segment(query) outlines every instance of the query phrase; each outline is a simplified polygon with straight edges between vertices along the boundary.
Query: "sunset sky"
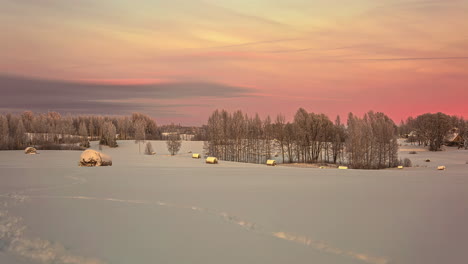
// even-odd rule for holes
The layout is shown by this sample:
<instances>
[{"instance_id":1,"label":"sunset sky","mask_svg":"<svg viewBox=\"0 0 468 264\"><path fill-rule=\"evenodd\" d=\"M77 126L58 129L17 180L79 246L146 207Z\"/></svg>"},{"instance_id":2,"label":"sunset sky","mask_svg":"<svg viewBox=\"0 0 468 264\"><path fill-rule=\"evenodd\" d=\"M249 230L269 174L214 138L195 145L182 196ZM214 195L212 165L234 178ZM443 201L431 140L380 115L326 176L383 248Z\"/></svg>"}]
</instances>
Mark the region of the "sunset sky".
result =
<instances>
[{"instance_id":1,"label":"sunset sky","mask_svg":"<svg viewBox=\"0 0 468 264\"><path fill-rule=\"evenodd\" d=\"M315 112L326 113L333 119L336 114L346 116L349 111L359 114L371 110L385 112L397 122L410 115L439 111L468 117L468 0L235 0L75 0L0 0L0 112L31 110L41 112L51 110L68 113L111 114L120 115L137 111L149 114L160 123L174 122L192 125L205 123L210 113L217 108L232 110L240 109L250 114L273 115L282 112L290 119L299 107Z\"/></svg>"}]
</instances>

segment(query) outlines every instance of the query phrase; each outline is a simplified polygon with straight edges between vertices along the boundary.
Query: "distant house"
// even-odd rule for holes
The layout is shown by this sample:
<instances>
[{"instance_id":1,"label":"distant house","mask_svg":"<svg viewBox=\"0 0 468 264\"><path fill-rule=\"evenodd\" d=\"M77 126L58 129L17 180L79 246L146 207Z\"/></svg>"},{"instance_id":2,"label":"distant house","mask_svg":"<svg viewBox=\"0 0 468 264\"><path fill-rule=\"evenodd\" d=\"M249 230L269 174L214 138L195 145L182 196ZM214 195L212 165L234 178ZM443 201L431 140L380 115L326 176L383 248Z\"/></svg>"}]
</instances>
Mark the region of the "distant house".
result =
<instances>
[{"instance_id":1,"label":"distant house","mask_svg":"<svg viewBox=\"0 0 468 264\"><path fill-rule=\"evenodd\" d=\"M464 142L463 136L456 132L448 134L445 139L445 144L448 146L459 146L463 144Z\"/></svg>"},{"instance_id":2,"label":"distant house","mask_svg":"<svg viewBox=\"0 0 468 264\"><path fill-rule=\"evenodd\" d=\"M162 138L165 139L166 139L171 135L179 135L181 140L190 141L196 136L192 134L181 133L175 132L163 132L162 134Z\"/></svg>"}]
</instances>

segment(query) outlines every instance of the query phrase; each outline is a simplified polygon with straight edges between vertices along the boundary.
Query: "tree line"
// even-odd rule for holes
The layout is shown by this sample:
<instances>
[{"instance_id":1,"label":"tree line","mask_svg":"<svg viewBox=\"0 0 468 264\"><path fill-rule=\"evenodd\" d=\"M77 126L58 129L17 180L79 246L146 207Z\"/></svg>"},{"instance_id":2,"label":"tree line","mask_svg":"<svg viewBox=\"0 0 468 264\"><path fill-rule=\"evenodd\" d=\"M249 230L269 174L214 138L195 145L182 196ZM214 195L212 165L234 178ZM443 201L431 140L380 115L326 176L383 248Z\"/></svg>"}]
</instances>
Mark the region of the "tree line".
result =
<instances>
[{"instance_id":1,"label":"tree line","mask_svg":"<svg viewBox=\"0 0 468 264\"><path fill-rule=\"evenodd\" d=\"M217 157L222 160L252 163L263 163L274 157L280 157L284 163L332 163L347 164L353 168L376 169L398 166L399 162L398 158L397 127L389 117L382 113L375 113L370 111L361 118L349 113L347 125L342 123L339 116L333 122L324 114L309 113L301 107L296 113L292 122L286 122L284 116L280 114L273 120L268 116L262 120L258 115L249 116L241 111L230 113L224 110L217 110L212 113L205 127L205 154Z\"/></svg>"},{"instance_id":2,"label":"tree line","mask_svg":"<svg viewBox=\"0 0 468 264\"><path fill-rule=\"evenodd\" d=\"M399 131L400 136L406 138L408 142L428 147L432 151L437 151L441 150L442 145L446 143L457 145L466 149L468 149L468 122L461 117L455 116L450 116L441 112L437 113L428 113L417 116L416 118L410 117L405 121L400 122ZM448 142L451 136L453 137L458 135L459 136L456 142Z\"/></svg>"},{"instance_id":3,"label":"tree line","mask_svg":"<svg viewBox=\"0 0 468 264\"><path fill-rule=\"evenodd\" d=\"M10 114L0 115L0 150L5 150L22 149L31 145L38 146L44 148L60 148L65 145L74 146L89 147L89 140L99 140L101 144L113 147L117 146L116 139L129 140L157 140L161 139L161 133L155 121L149 116L139 113L134 113L130 116L104 116L82 115L75 116L69 115L63 116L57 112L37 113L27 111L20 114Z\"/></svg>"}]
</instances>

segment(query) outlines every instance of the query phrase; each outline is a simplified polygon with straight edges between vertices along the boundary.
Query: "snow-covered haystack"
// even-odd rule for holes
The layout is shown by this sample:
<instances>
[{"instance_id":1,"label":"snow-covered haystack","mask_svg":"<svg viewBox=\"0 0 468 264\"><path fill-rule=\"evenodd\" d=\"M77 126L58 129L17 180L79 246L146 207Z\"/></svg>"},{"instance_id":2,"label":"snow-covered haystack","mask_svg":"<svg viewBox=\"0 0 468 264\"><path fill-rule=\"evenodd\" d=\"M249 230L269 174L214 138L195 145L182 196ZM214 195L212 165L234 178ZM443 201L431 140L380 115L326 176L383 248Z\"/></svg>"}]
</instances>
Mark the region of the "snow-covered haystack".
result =
<instances>
[{"instance_id":1,"label":"snow-covered haystack","mask_svg":"<svg viewBox=\"0 0 468 264\"><path fill-rule=\"evenodd\" d=\"M31 147L27 147L25 150L25 154L37 154L37 152L36 148Z\"/></svg>"},{"instance_id":2,"label":"snow-covered haystack","mask_svg":"<svg viewBox=\"0 0 468 264\"><path fill-rule=\"evenodd\" d=\"M111 157L107 155L94 150L88 149L83 152L80 157L79 166L91 167L96 166L112 166L112 161Z\"/></svg>"}]
</instances>

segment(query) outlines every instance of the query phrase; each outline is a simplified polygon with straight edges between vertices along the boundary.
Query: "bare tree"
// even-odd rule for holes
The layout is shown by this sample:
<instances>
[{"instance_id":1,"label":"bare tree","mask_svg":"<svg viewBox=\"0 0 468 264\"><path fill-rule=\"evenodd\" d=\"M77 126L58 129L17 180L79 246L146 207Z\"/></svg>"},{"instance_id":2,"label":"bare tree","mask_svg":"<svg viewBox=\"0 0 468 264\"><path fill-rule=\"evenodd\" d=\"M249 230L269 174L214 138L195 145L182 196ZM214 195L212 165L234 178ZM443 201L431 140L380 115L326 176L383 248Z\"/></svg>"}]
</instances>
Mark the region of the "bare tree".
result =
<instances>
[{"instance_id":1,"label":"bare tree","mask_svg":"<svg viewBox=\"0 0 468 264\"><path fill-rule=\"evenodd\" d=\"M15 148L23 148L26 143L27 138L26 136L26 132L25 128L21 119L19 119L18 124L16 128L15 134Z\"/></svg>"},{"instance_id":2,"label":"bare tree","mask_svg":"<svg viewBox=\"0 0 468 264\"><path fill-rule=\"evenodd\" d=\"M2 115L0 115L0 149L8 149L9 145L9 140L10 138L8 121L6 117Z\"/></svg>"},{"instance_id":3,"label":"bare tree","mask_svg":"<svg viewBox=\"0 0 468 264\"><path fill-rule=\"evenodd\" d=\"M139 153L141 153L141 142L143 142L146 140L145 125L145 121L143 120L138 119L134 122L135 138L135 143L138 143L139 147Z\"/></svg>"},{"instance_id":4,"label":"bare tree","mask_svg":"<svg viewBox=\"0 0 468 264\"><path fill-rule=\"evenodd\" d=\"M449 132L454 126L450 116L439 112L435 114L427 113L419 116L415 118L412 122L408 124L414 131L417 139L420 144L424 144L425 146L429 146L429 150L434 151L440 150L445 138Z\"/></svg>"},{"instance_id":5,"label":"bare tree","mask_svg":"<svg viewBox=\"0 0 468 264\"><path fill-rule=\"evenodd\" d=\"M283 115L279 114L276 118L273 131L274 131L274 137L277 143L277 147L281 152L282 157L282 161L284 164L285 160L285 118Z\"/></svg>"},{"instance_id":6,"label":"bare tree","mask_svg":"<svg viewBox=\"0 0 468 264\"><path fill-rule=\"evenodd\" d=\"M397 166L399 162L397 153L398 149L397 138L397 130L396 126L392 120L382 113L375 113L370 111L361 118L357 117L350 113L348 119L348 124L346 146L346 151L348 163L352 168L365 169L379 169Z\"/></svg>"},{"instance_id":7,"label":"bare tree","mask_svg":"<svg viewBox=\"0 0 468 264\"><path fill-rule=\"evenodd\" d=\"M81 146L86 147L84 148L89 148L90 146L90 144L88 138L88 133L85 122L82 121L80 124L79 129L79 135L80 135L82 139L81 142Z\"/></svg>"},{"instance_id":8,"label":"bare tree","mask_svg":"<svg viewBox=\"0 0 468 264\"><path fill-rule=\"evenodd\" d=\"M331 136L331 142L332 155L333 163L337 163L338 160L344 149L344 145L346 137L346 129L342 123L341 125L341 121L340 116L337 116Z\"/></svg>"},{"instance_id":9,"label":"bare tree","mask_svg":"<svg viewBox=\"0 0 468 264\"><path fill-rule=\"evenodd\" d=\"M182 143L180 136L178 133L174 133L169 135L168 134L168 139L166 142L168 151L169 151L172 156L176 155L179 151L181 147Z\"/></svg>"}]
</instances>

